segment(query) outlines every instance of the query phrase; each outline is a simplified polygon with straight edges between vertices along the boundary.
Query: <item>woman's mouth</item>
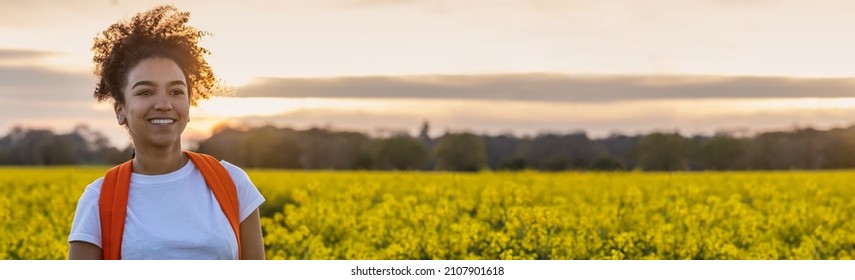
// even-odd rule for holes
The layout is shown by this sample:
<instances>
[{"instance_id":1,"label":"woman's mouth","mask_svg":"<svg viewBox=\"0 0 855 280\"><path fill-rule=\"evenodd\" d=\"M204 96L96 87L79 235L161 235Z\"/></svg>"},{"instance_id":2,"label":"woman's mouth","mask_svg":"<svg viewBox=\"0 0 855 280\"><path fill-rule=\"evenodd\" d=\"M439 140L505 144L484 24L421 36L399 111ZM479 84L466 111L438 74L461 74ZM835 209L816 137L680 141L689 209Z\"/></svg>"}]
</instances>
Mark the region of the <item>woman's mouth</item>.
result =
<instances>
[{"instance_id":1,"label":"woman's mouth","mask_svg":"<svg viewBox=\"0 0 855 280\"><path fill-rule=\"evenodd\" d=\"M174 123L176 121L173 119L156 118L154 119L149 119L148 122L154 125L170 125Z\"/></svg>"}]
</instances>

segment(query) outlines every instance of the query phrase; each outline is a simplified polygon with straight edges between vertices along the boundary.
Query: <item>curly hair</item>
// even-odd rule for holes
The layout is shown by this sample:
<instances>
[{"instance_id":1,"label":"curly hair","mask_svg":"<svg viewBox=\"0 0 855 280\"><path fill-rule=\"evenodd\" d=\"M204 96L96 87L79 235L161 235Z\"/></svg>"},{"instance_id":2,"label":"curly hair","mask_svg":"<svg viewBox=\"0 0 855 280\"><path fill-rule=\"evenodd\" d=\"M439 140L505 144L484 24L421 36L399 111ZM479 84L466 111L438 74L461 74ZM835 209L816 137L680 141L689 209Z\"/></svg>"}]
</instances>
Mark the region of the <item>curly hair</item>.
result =
<instances>
[{"instance_id":1,"label":"curly hair","mask_svg":"<svg viewBox=\"0 0 855 280\"><path fill-rule=\"evenodd\" d=\"M187 80L190 104L195 106L199 99L206 99L211 96L216 79L211 68L203 56L211 53L206 49L197 45L200 37L211 34L187 25L190 12L180 12L174 6L159 6L135 16L129 21L121 21L112 25L95 37L92 49L94 53L93 61L95 65L94 74L98 76L99 81L94 92L94 98L100 102L112 99L114 103L125 104L123 90L126 85L128 72L142 60L154 57L161 57L173 60L182 70Z\"/></svg>"}]
</instances>

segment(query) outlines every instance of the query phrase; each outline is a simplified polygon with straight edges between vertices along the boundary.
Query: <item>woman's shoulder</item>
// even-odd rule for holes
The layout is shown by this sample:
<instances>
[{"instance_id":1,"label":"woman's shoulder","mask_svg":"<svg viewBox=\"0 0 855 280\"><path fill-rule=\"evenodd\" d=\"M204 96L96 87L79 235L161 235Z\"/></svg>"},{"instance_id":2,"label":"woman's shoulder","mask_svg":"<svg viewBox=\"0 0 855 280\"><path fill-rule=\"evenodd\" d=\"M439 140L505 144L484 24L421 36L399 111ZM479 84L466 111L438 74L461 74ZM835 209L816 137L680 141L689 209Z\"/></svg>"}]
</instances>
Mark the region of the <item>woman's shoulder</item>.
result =
<instances>
[{"instance_id":1,"label":"woman's shoulder","mask_svg":"<svg viewBox=\"0 0 855 280\"><path fill-rule=\"evenodd\" d=\"M242 170L241 168L231 163L224 160L219 160L220 163L225 167L230 170Z\"/></svg>"},{"instance_id":2,"label":"woman's shoulder","mask_svg":"<svg viewBox=\"0 0 855 280\"><path fill-rule=\"evenodd\" d=\"M232 180L237 182L246 181L250 181L250 180L247 174L244 170L237 166L224 160L220 160L220 162L227 171L232 178Z\"/></svg>"},{"instance_id":3,"label":"woman's shoulder","mask_svg":"<svg viewBox=\"0 0 855 280\"><path fill-rule=\"evenodd\" d=\"M102 187L103 179L105 178L101 177L88 184L82 194L78 200L78 205L88 205L92 204L97 205L97 202L100 196L100 191Z\"/></svg>"},{"instance_id":4,"label":"woman's shoulder","mask_svg":"<svg viewBox=\"0 0 855 280\"><path fill-rule=\"evenodd\" d=\"M85 188L84 193L90 192L91 193L99 194L104 180L104 176L98 178L92 182Z\"/></svg>"}]
</instances>

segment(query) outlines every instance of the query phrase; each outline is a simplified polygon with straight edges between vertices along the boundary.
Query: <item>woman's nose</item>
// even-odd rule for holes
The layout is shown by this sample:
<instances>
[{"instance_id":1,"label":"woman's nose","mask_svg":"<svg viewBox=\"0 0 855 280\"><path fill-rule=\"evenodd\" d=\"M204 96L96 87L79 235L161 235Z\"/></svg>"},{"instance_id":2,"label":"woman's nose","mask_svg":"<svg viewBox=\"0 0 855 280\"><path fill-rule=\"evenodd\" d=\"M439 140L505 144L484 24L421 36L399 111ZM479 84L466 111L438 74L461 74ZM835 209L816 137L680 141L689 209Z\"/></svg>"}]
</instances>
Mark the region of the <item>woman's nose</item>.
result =
<instances>
[{"instance_id":1,"label":"woman's nose","mask_svg":"<svg viewBox=\"0 0 855 280\"><path fill-rule=\"evenodd\" d=\"M164 94L158 94L155 98L155 100L154 109L160 111L168 111L172 109L172 104L171 104L167 93L162 93Z\"/></svg>"}]
</instances>

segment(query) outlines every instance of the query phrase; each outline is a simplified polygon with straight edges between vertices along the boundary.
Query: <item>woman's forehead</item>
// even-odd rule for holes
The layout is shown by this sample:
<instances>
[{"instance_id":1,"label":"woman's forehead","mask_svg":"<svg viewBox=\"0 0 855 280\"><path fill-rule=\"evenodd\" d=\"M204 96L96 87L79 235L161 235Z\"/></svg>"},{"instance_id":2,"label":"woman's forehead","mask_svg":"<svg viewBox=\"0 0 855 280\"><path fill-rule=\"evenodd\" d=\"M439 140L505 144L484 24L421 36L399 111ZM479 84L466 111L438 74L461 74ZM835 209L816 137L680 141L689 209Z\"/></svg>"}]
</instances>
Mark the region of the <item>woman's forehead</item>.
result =
<instances>
[{"instance_id":1,"label":"woman's forehead","mask_svg":"<svg viewBox=\"0 0 855 280\"><path fill-rule=\"evenodd\" d=\"M170 59L157 57L140 60L128 73L128 82L127 86L132 88L137 85L157 86L180 85L187 86L185 75L177 63Z\"/></svg>"}]
</instances>

